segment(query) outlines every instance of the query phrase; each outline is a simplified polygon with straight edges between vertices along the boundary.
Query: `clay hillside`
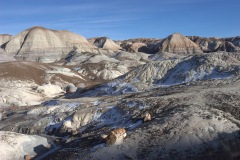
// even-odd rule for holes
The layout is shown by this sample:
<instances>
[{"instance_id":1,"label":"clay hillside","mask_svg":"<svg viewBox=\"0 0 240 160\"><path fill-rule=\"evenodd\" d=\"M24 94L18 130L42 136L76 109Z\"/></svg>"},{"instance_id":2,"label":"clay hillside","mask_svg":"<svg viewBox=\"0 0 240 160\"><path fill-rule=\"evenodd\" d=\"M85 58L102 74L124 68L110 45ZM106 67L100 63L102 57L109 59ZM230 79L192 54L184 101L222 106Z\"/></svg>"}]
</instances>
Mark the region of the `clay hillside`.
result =
<instances>
[{"instance_id":1,"label":"clay hillside","mask_svg":"<svg viewBox=\"0 0 240 160\"><path fill-rule=\"evenodd\" d=\"M210 160L214 159L223 160L240 160L240 37L219 38L213 37L185 36L179 33L175 33L167 37L145 38L135 38L124 40L113 40L108 37L97 37L88 39L78 34L64 30L53 30L38 26L27 29L15 35L0 34L0 149L0 160L32 159L41 160L75 160L140 159L189 160L187 159Z\"/></svg>"}]
</instances>

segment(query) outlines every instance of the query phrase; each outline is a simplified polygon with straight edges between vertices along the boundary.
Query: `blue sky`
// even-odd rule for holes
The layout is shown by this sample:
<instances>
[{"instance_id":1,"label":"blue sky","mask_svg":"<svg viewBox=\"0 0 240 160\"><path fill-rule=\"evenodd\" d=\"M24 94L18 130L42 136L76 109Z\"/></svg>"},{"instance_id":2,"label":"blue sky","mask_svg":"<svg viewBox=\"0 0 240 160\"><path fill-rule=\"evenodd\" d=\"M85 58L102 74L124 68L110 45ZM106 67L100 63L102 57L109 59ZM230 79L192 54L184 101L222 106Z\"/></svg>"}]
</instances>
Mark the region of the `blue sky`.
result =
<instances>
[{"instance_id":1,"label":"blue sky","mask_svg":"<svg viewBox=\"0 0 240 160\"><path fill-rule=\"evenodd\" d=\"M41 26L52 29L67 30L77 33L86 37L86 38L102 36L106 36L114 40L140 37L159 38L163 38L175 32L181 33L185 35L196 35L206 37L221 37L240 36L240 0L37 0L0 0L0 33L5 33L14 35L28 28L35 26Z\"/></svg>"}]
</instances>

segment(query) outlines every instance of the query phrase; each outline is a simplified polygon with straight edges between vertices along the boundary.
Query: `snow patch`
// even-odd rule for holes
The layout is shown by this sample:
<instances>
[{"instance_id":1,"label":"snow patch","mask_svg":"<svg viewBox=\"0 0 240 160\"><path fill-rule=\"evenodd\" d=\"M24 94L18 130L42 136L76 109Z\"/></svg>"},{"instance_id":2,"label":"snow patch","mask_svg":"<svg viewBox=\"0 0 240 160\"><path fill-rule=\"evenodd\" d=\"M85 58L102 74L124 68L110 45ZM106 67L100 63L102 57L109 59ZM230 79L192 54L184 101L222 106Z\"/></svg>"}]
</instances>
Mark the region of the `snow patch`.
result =
<instances>
[{"instance_id":1,"label":"snow patch","mask_svg":"<svg viewBox=\"0 0 240 160\"><path fill-rule=\"evenodd\" d=\"M95 106L96 106L102 103L102 102L98 100L94 102L90 102Z\"/></svg>"},{"instance_id":2,"label":"snow patch","mask_svg":"<svg viewBox=\"0 0 240 160\"><path fill-rule=\"evenodd\" d=\"M45 84L45 85L40 86L37 88L37 92L40 93L41 93L49 97L53 97L59 94L65 92L61 89L62 88L56 85L49 84Z\"/></svg>"},{"instance_id":3,"label":"snow patch","mask_svg":"<svg viewBox=\"0 0 240 160\"><path fill-rule=\"evenodd\" d=\"M93 121L99 119L97 118L101 117L102 113L100 112L100 108L97 108L96 112L93 117Z\"/></svg>"}]
</instances>

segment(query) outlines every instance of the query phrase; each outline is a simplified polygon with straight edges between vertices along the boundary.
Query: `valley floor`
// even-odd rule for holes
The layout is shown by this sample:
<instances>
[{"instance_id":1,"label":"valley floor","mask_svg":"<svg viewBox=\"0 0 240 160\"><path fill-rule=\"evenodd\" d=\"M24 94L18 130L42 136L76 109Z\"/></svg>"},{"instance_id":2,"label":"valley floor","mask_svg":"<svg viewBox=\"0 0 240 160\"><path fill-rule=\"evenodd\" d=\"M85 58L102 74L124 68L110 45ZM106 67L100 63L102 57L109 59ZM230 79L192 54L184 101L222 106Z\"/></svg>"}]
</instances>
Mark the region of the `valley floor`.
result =
<instances>
[{"instance_id":1,"label":"valley floor","mask_svg":"<svg viewBox=\"0 0 240 160\"><path fill-rule=\"evenodd\" d=\"M46 137L52 144L51 150L43 154L37 155L37 159L54 159L63 160L68 159L72 160L79 159L240 159L240 107L240 79L236 78L234 79L198 81L187 84L172 86L173 87L156 88L149 91L112 96L94 97L85 97L72 99L68 99L61 97L50 101L40 106L10 109L7 117L0 122L0 130L4 130L18 132L28 134L38 134ZM127 132L127 136L120 145L106 145L102 135L107 134L114 128L125 128ZM76 134L72 134L69 129L73 130L74 125L78 125L80 131ZM145 113L150 113L152 120L145 122L143 121ZM60 126L70 120L72 126L67 129ZM56 143L61 139L61 143ZM62 119L57 122L56 119Z\"/></svg>"}]
</instances>

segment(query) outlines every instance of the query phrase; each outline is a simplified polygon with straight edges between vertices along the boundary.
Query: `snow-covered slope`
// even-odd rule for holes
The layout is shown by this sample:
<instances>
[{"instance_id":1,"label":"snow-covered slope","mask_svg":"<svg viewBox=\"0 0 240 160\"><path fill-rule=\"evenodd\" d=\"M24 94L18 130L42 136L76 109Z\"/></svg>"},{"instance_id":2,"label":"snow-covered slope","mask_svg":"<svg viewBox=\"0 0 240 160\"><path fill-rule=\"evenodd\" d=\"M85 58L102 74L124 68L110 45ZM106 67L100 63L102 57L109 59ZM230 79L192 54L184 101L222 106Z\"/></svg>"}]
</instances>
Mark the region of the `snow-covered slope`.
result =
<instances>
[{"instance_id":1,"label":"snow-covered slope","mask_svg":"<svg viewBox=\"0 0 240 160\"><path fill-rule=\"evenodd\" d=\"M218 79L229 78L237 76L240 74L240 53L218 53L204 54L172 59L152 61L146 64L142 65L122 76L110 82L101 85L96 87L95 88L84 93L84 95L103 95L120 94L130 92L143 91L147 89L156 87L163 86L175 85L200 80Z\"/></svg>"},{"instance_id":2,"label":"snow-covered slope","mask_svg":"<svg viewBox=\"0 0 240 160\"><path fill-rule=\"evenodd\" d=\"M0 150L1 148L0 156L2 160L11 160L24 159L25 156L28 155L31 157L36 156L36 155L41 153L42 152L46 152L46 151L49 146L46 138L34 135L27 135L11 132L0 131Z\"/></svg>"}]
</instances>

